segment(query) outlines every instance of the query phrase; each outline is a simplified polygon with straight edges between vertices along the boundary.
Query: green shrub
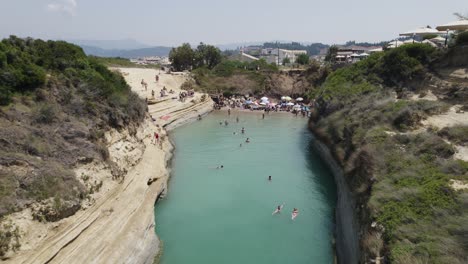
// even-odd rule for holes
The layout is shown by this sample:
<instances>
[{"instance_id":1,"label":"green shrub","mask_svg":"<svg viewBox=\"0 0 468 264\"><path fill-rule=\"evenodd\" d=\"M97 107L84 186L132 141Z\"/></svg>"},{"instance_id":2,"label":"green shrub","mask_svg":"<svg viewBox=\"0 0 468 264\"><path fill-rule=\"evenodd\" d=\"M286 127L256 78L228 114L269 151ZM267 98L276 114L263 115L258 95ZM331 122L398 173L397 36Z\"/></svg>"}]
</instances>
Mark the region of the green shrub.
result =
<instances>
[{"instance_id":1,"label":"green shrub","mask_svg":"<svg viewBox=\"0 0 468 264\"><path fill-rule=\"evenodd\" d=\"M468 144L468 126L457 125L457 126L450 127L446 127L442 129L437 134L443 137L446 138L453 143L459 145L464 145Z\"/></svg>"},{"instance_id":2,"label":"green shrub","mask_svg":"<svg viewBox=\"0 0 468 264\"><path fill-rule=\"evenodd\" d=\"M53 105L49 104L43 104L36 108L34 112L35 118L34 118L37 123L49 124L57 120L58 116L57 108Z\"/></svg>"},{"instance_id":3,"label":"green shrub","mask_svg":"<svg viewBox=\"0 0 468 264\"><path fill-rule=\"evenodd\" d=\"M459 45L464 45L468 44L468 32L462 32L458 34L456 38L456 44Z\"/></svg>"}]
</instances>

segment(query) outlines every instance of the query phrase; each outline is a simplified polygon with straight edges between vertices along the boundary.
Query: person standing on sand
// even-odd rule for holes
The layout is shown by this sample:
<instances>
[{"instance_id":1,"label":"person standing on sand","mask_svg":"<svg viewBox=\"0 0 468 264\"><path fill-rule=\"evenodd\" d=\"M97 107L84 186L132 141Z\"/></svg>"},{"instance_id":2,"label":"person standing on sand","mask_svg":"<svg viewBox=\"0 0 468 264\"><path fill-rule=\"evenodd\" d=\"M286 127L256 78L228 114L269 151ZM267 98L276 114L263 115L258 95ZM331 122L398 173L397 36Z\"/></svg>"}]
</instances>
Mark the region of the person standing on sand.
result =
<instances>
[{"instance_id":1,"label":"person standing on sand","mask_svg":"<svg viewBox=\"0 0 468 264\"><path fill-rule=\"evenodd\" d=\"M228 110L228 115L232 114L231 113L230 107Z\"/></svg>"},{"instance_id":2,"label":"person standing on sand","mask_svg":"<svg viewBox=\"0 0 468 264\"><path fill-rule=\"evenodd\" d=\"M155 144L158 142L159 142L159 134L156 132L154 132Z\"/></svg>"},{"instance_id":3,"label":"person standing on sand","mask_svg":"<svg viewBox=\"0 0 468 264\"><path fill-rule=\"evenodd\" d=\"M266 114L262 113L262 119L265 119L265 115Z\"/></svg>"}]
</instances>

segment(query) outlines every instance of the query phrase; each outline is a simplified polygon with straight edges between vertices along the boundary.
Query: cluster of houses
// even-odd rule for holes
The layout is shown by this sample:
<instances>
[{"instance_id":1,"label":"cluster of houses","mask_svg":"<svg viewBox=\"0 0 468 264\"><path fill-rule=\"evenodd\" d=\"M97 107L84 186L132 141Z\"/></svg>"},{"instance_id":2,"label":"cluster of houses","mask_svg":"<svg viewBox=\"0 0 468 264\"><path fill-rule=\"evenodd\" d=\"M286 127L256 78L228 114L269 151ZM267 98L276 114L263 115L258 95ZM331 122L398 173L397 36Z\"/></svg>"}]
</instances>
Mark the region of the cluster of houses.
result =
<instances>
[{"instance_id":1,"label":"cluster of houses","mask_svg":"<svg viewBox=\"0 0 468 264\"><path fill-rule=\"evenodd\" d=\"M130 59L130 61L136 64L141 65L158 65L167 66L171 64L168 57L162 56L150 56L146 57L142 57L134 59Z\"/></svg>"},{"instance_id":2,"label":"cluster of houses","mask_svg":"<svg viewBox=\"0 0 468 264\"><path fill-rule=\"evenodd\" d=\"M453 34L457 31L464 31L468 30L468 20L460 20L438 26L434 29L428 26L405 32L399 34L398 38L389 42L384 46L359 46L355 45L349 46L337 46L338 49L333 58L335 63L355 63L367 57L376 52L381 52L386 49L392 49L404 45L414 43L424 43L439 48L444 48L453 38ZM282 65L286 58L293 64L300 54L307 54L307 50L290 50L275 48L264 48L260 46L250 46L241 48L238 55L233 59L250 62L261 59L265 59L269 63L274 63L278 65ZM310 58L319 62L324 62L328 51L327 49L322 49L318 55L309 56Z\"/></svg>"},{"instance_id":3,"label":"cluster of houses","mask_svg":"<svg viewBox=\"0 0 468 264\"><path fill-rule=\"evenodd\" d=\"M263 59L270 64L283 65L287 60L290 63L294 63L299 55L304 54L308 55L306 50L290 50L275 48L264 48L257 46L250 46L248 47L244 47L239 50L239 54L233 57L233 59L246 62L250 62L258 60Z\"/></svg>"}]
</instances>

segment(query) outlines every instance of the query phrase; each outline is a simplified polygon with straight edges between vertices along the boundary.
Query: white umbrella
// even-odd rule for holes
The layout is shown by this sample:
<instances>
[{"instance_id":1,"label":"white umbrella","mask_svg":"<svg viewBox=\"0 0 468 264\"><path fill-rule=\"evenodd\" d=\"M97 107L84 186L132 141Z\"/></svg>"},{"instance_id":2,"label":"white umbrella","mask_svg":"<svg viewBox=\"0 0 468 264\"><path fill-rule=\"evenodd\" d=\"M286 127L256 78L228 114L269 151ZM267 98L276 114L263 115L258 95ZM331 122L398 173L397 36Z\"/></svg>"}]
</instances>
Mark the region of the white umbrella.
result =
<instances>
[{"instance_id":1,"label":"white umbrella","mask_svg":"<svg viewBox=\"0 0 468 264\"><path fill-rule=\"evenodd\" d=\"M458 20L460 21L456 21L439 26L435 27L438 28L436 29L441 31L452 30L468 30L468 20Z\"/></svg>"},{"instance_id":2,"label":"white umbrella","mask_svg":"<svg viewBox=\"0 0 468 264\"><path fill-rule=\"evenodd\" d=\"M440 32L439 30L426 27L421 27L423 28L420 28L402 33L400 33L400 36L415 36L413 35L422 36L436 34L442 34L445 32Z\"/></svg>"},{"instance_id":3,"label":"white umbrella","mask_svg":"<svg viewBox=\"0 0 468 264\"><path fill-rule=\"evenodd\" d=\"M359 57L360 55L356 53L354 53L349 56L353 57Z\"/></svg>"},{"instance_id":4,"label":"white umbrella","mask_svg":"<svg viewBox=\"0 0 468 264\"><path fill-rule=\"evenodd\" d=\"M370 56L370 54L363 52L365 53L361 53L360 55L361 57L365 57Z\"/></svg>"},{"instance_id":5,"label":"white umbrella","mask_svg":"<svg viewBox=\"0 0 468 264\"><path fill-rule=\"evenodd\" d=\"M369 50L367 51L371 53L378 52L383 52L383 48L378 48Z\"/></svg>"},{"instance_id":6,"label":"white umbrella","mask_svg":"<svg viewBox=\"0 0 468 264\"><path fill-rule=\"evenodd\" d=\"M261 101L267 101L268 99L268 97L263 97L262 96Z\"/></svg>"},{"instance_id":7,"label":"white umbrella","mask_svg":"<svg viewBox=\"0 0 468 264\"><path fill-rule=\"evenodd\" d=\"M393 48L401 46L405 44L405 43L401 41L395 40L396 41L391 41L389 44L388 48Z\"/></svg>"},{"instance_id":8,"label":"white umbrella","mask_svg":"<svg viewBox=\"0 0 468 264\"><path fill-rule=\"evenodd\" d=\"M433 42L445 42L445 38L438 36L437 37L430 39L429 40Z\"/></svg>"},{"instance_id":9,"label":"white umbrella","mask_svg":"<svg viewBox=\"0 0 468 264\"><path fill-rule=\"evenodd\" d=\"M292 100L292 98L288 96L285 96L284 100L288 101Z\"/></svg>"},{"instance_id":10,"label":"white umbrella","mask_svg":"<svg viewBox=\"0 0 468 264\"><path fill-rule=\"evenodd\" d=\"M301 97L299 97L295 99L297 100L295 101L301 101L305 100Z\"/></svg>"},{"instance_id":11,"label":"white umbrella","mask_svg":"<svg viewBox=\"0 0 468 264\"><path fill-rule=\"evenodd\" d=\"M433 42L429 40L425 40L423 41L422 42L422 43L427 44L433 47L437 47L437 45Z\"/></svg>"},{"instance_id":12,"label":"white umbrella","mask_svg":"<svg viewBox=\"0 0 468 264\"><path fill-rule=\"evenodd\" d=\"M285 105L289 106L293 106L295 104L290 102Z\"/></svg>"},{"instance_id":13,"label":"white umbrella","mask_svg":"<svg viewBox=\"0 0 468 264\"><path fill-rule=\"evenodd\" d=\"M405 44L418 43L419 43L419 42L413 39L409 39L402 42Z\"/></svg>"}]
</instances>

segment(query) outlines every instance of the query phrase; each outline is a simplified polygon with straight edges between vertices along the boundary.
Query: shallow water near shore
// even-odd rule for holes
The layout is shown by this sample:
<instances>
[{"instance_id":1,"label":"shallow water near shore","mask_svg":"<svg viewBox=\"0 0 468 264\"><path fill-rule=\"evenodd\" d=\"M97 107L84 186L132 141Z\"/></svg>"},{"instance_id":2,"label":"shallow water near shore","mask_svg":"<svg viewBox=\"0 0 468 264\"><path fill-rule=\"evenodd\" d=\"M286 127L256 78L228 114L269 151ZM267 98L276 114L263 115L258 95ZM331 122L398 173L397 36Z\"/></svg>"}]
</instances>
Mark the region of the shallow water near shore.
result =
<instances>
[{"instance_id":1,"label":"shallow water near shore","mask_svg":"<svg viewBox=\"0 0 468 264\"><path fill-rule=\"evenodd\" d=\"M156 205L156 231L163 243L161 264L254 263L258 264L287 263L333 263L332 234L334 209L336 196L333 177L319 157L310 147L311 136L306 127L306 118L296 117L289 114L273 113L262 119L261 112L240 114L234 113L229 117L226 112L214 112L200 121L178 128L171 133L176 147L168 195ZM276 206L285 203L281 214L271 215ZM299 209L299 215L295 220L291 220L291 212L294 207ZM226 119L230 122L228 126L218 124ZM246 129L245 135L240 133L242 126ZM251 143L244 143L247 137L251 138ZM224 165L224 169L216 169L220 164ZM273 176L271 182L267 180L269 175ZM240 122L236 123L236 116L240 117Z\"/></svg>"}]
</instances>

